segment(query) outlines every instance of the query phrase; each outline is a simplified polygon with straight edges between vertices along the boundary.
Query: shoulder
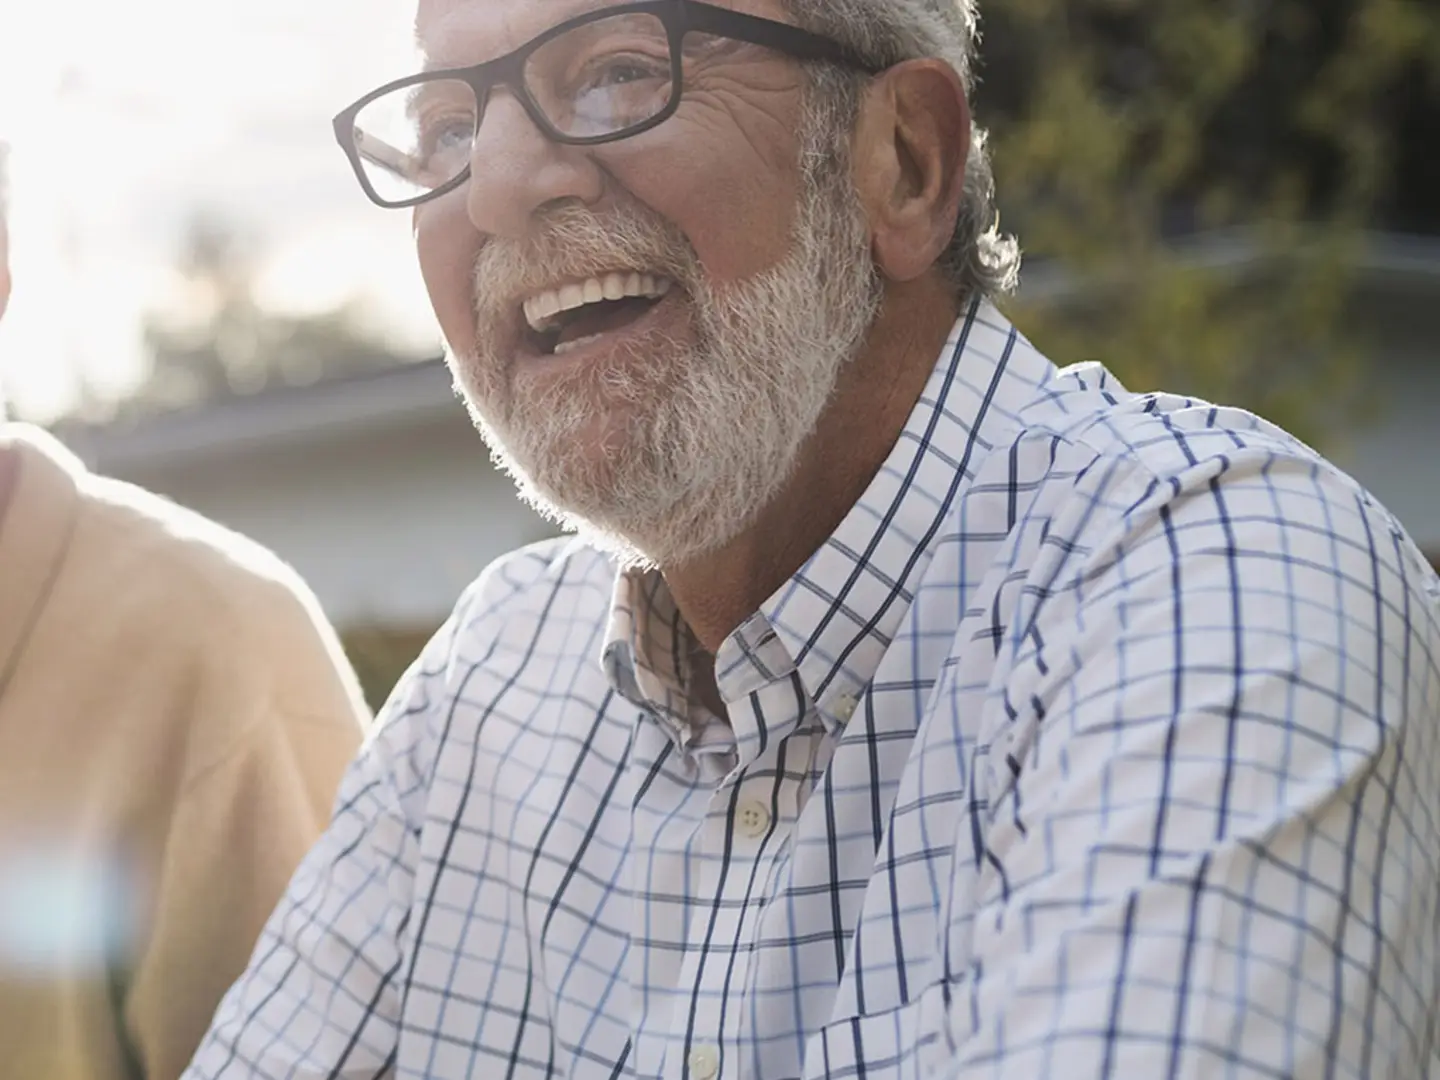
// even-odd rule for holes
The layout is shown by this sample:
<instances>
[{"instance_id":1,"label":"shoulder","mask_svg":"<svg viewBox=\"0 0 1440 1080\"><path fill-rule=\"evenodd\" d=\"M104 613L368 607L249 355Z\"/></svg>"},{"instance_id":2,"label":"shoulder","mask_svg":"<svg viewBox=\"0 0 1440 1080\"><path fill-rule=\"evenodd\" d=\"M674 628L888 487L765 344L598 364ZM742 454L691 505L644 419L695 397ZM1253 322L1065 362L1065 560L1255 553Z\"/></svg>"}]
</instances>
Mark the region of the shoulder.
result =
<instances>
[{"instance_id":1,"label":"shoulder","mask_svg":"<svg viewBox=\"0 0 1440 1080\"><path fill-rule=\"evenodd\" d=\"M573 537L556 537L523 547L492 562L461 596L454 613L473 637L517 619L537 618L544 622L601 617L608 611L616 575L615 563L600 551Z\"/></svg>"},{"instance_id":2,"label":"shoulder","mask_svg":"<svg viewBox=\"0 0 1440 1080\"><path fill-rule=\"evenodd\" d=\"M278 714L353 726L365 712L358 684L337 637L313 592L290 566L267 548L201 515L129 483L88 475L79 479L80 509L70 560L72 574L91 577L92 587L108 587L105 609L130 642L177 657L197 686Z\"/></svg>"},{"instance_id":3,"label":"shoulder","mask_svg":"<svg viewBox=\"0 0 1440 1080\"><path fill-rule=\"evenodd\" d=\"M1141 564L1163 574L1182 563L1191 579L1210 568L1226 573L1240 553L1256 568L1293 571L1280 581L1302 581L1301 566L1330 580L1370 582L1371 595L1396 604L1411 603L1415 618L1434 621L1440 590L1433 571L1395 517L1360 484L1299 439L1248 411L1170 394L1131 394L1099 364L1059 370L1016 415L1013 429L988 447L951 513L947 531L973 551L981 546L1037 594L1049 596L1125 562L1128 574ZM1283 554L1283 562L1268 562L1271 552Z\"/></svg>"},{"instance_id":4,"label":"shoulder","mask_svg":"<svg viewBox=\"0 0 1440 1080\"><path fill-rule=\"evenodd\" d=\"M1058 498L1084 501L1089 532L1145 520L1161 507L1200 502L1214 506L1238 499L1250 519L1282 524L1321 515L1331 531L1363 530L1365 522L1389 532L1404 532L1390 514L1360 485L1315 450L1277 426L1245 410L1167 393L1130 394L1097 364L1065 368L1023 415L1007 454L990 456L1039 462L1039 484Z\"/></svg>"},{"instance_id":5,"label":"shoulder","mask_svg":"<svg viewBox=\"0 0 1440 1080\"><path fill-rule=\"evenodd\" d=\"M1024 555L1030 588L1049 598L1103 595L1095 583L1109 574L1118 585L1107 594L1126 603L1151 588L1157 596L1193 598L1205 592L1236 599L1230 608L1252 622L1262 617L1258 597L1272 604L1298 604L1330 622L1358 626L1362 604L1375 633L1440 643L1440 581L1401 524L1368 490L1301 440L1248 411L1169 394L1130 395L1096 364L1064 370L1025 414L1012 442L981 464L992 489L1030 484L1013 517L1010 533L1030 536ZM1399 620L1374 620L1377 607L1404 614Z\"/></svg>"},{"instance_id":6,"label":"shoulder","mask_svg":"<svg viewBox=\"0 0 1440 1080\"><path fill-rule=\"evenodd\" d=\"M615 563L602 553L573 538L554 538L520 548L493 561L459 597L447 621L429 642L396 689L386 707L387 715L413 710L417 700L427 704L438 698L456 694L469 671L504 654L529 655L538 653L553 659L571 653L568 643L576 632L593 633L607 622L616 573Z\"/></svg>"},{"instance_id":7,"label":"shoulder","mask_svg":"<svg viewBox=\"0 0 1440 1080\"><path fill-rule=\"evenodd\" d=\"M492 562L459 599L449 621L422 655L421 673L448 695L458 692L460 683L478 666L520 662L537 655L557 660L575 653L571 645L577 635L590 636L603 631L608 618L616 573L615 563L606 555L574 538L555 538L521 548Z\"/></svg>"},{"instance_id":8,"label":"shoulder","mask_svg":"<svg viewBox=\"0 0 1440 1080\"><path fill-rule=\"evenodd\" d=\"M393 787L414 797L426 786L445 745L471 736L454 728L457 707L470 698L476 678L515 678L529 666L541 664L553 669L590 663L599 671L600 646L588 647L606 629L616 573L615 563L601 552L573 538L555 538L521 548L492 562L460 597L449 618L398 683L379 716L363 756L367 767L388 773Z\"/></svg>"},{"instance_id":9,"label":"shoulder","mask_svg":"<svg viewBox=\"0 0 1440 1080\"><path fill-rule=\"evenodd\" d=\"M218 629L222 635L264 632L283 635L308 632L325 619L312 592L290 566L262 545L203 516L132 484L94 476L85 478L81 486L80 537L87 549L135 575L126 586L152 600L165 599L172 613Z\"/></svg>"},{"instance_id":10,"label":"shoulder","mask_svg":"<svg viewBox=\"0 0 1440 1080\"><path fill-rule=\"evenodd\" d=\"M1153 479L1181 475L1200 465L1256 456L1301 461L1333 471L1318 453L1279 427L1246 410L1170 393L1131 394L1101 365L1092 363L1063 368L1021 416L1019 436L1022 440L1055 440L1101 460L1125 460Z\"/></svg>"}]
</instances>

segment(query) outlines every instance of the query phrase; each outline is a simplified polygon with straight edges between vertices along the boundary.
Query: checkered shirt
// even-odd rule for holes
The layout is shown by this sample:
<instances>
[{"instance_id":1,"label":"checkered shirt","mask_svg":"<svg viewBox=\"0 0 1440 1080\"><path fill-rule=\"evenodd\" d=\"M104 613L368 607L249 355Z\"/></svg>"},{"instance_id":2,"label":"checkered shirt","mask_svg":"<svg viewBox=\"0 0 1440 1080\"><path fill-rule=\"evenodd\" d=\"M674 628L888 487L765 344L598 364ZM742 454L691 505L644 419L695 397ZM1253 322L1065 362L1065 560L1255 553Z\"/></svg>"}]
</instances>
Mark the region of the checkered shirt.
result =
<instances>
[{"instance_id":1,"label":"checkered shirt","mask_svg":"<svg viewBox=\"0 0 1440 1080\"><path fill-rule=\"evenodd\" d=\"M556 541L503 558L482 576L402 683L343 785L330 830L302 865L186 1077L664 1078L668 1080L1209 1078L1440 1078L1440 584L1398 524L1357 485L1284 433L1246 413L1164 395L1132 396L1098 365L1057 370L986 304L960 319L893 452L831 539L723 645L715 662L725 721L689 704L690 636L659 576L625 573L577 541Z\"/></svg>"}]
</instances>

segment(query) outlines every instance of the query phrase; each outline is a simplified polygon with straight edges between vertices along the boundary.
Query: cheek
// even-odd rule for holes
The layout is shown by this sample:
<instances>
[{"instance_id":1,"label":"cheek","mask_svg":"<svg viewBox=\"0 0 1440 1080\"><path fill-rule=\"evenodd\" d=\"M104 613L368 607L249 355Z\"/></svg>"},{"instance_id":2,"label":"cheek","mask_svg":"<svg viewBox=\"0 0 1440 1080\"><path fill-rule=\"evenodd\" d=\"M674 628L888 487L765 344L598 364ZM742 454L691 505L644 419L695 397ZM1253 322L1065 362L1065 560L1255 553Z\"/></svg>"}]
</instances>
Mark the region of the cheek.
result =
<instances>
[{"instance_id":1,"label":"cheek","mask_svg":"<svg viewBox=\"0 0 1440 1080\"><path fill-rule=\"evenodd\" d=\"M479 250L480 238L464 217L462 201L460 218L447 204L450 200L443 199L417 208L414 220L415 239L422 276L441 330L452 350L462 353L468 351L475 339L476 331L471 281L474 263Z\"/></svg>"},{"instance_id":2,"label":"cheek","mask_svg":"<svg viewBox=\"0 0 1440 1080\"><path fill-rule=\"evenodd\" d=\"M675 224L694 246L707 275L717 282L745 280L781 261L789 251L800 188L796 153L761 154L746 140L732 140L728 147L703 132L675 139L666 152L633 155L612 164L613 174L630 193Z\"/></svg>"}]
</instances>

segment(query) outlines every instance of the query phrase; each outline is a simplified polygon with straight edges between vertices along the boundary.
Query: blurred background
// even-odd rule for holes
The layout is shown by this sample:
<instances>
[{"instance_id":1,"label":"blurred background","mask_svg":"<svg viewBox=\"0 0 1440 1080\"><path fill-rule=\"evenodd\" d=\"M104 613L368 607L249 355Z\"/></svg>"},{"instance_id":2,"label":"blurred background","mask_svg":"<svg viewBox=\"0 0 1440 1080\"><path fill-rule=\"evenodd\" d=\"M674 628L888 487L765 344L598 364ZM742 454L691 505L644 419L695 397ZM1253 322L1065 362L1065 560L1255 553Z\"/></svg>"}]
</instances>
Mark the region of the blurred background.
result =
<instances>
[{"instance_id":1,"label":"blurred background","mask_svg":"<svg viewBox=\"0 0 1440 1080\"><path fill-rule=\"evenodd\" d=\"M331 136L328 117L359 94L417 66L402 0L73 0L0 3L0 137L11 142L13 306L0 331L0 375L13 412L51 428L93 467L164 493L268 544L305 574L341 631L376 703L474 576L495 555L548 533L494 470L452 392L410 247L408 214L377 211L364 200ZM1027 255L1021 290L1008 312L1058 363L1101 359L1134 390L1170 389L1252 408L1317 445L1374 490L1440 564L1440 3L1423 0L981 0L986 32L975 110L992 132L1003 229L1017 232Z\"/></svg>"}]
</instances>

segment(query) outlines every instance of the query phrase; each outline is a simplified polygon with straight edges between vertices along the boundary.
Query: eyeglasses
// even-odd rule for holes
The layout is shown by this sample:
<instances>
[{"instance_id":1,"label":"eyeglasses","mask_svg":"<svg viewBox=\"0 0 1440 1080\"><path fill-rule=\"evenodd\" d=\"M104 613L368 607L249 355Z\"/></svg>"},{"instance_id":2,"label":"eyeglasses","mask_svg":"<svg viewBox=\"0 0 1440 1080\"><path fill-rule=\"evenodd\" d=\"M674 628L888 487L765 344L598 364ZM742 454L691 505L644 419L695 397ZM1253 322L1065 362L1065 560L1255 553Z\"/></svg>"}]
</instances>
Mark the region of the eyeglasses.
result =
<instances>
[{"instance_id":1,"label":"eyeglasses","mask_svg":"<svg viewBox=\"0 0 1440 1080\"><path fill-rule=\"evenodd\" d=\"M393 81L357 100L333 119L336 136L368 198L383 208L407 208L441 196L469 179L473 144L491 93L498 86L508 86L539 129L554 142L585 147L625 139L655 127L674 114L681 101L687 67L734 56L736 43L756 45L805 61L837 64L873 75L884 69L841 43L788 24L692 0L650 0L591 11L553 27L507 55L469 67L431 71Z\"/></svg>"}]
</instances>

